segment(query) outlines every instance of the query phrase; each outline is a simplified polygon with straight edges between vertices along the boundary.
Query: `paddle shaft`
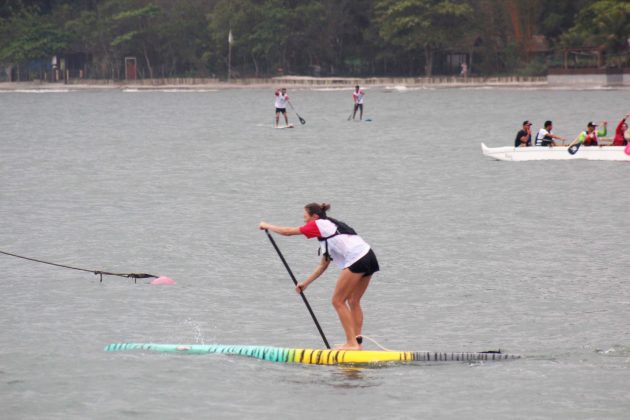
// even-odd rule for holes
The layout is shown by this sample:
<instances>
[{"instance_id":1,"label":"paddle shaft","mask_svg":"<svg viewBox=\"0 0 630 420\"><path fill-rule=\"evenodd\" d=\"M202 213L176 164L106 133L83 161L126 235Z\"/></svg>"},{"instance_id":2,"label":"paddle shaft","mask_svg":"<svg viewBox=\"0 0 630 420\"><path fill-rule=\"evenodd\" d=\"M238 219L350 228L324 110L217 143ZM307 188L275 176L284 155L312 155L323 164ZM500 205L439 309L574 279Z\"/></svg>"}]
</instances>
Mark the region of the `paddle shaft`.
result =
<instances>
[{"instance_id":1,"label":"paddle shaft","mask_svg":"<svg viewBox=\"0 0 630 420\"><path fill-rule=\"evenodd\" d=\"M295 113L300 121L300 122L303 126L306 122L297 112L294 107L290 101L287 101L291 107L292 109Z\"/></svg>"},{"instance_id":2,"label":"paddle shaft","mask_svg":"<svg viewBox=\"0 0 630 420\"><path fill-rule=\"evenodd\" d=\"M330 349L330 346L320 325L306 297L301 290L300 295L308 310L325 344L327 349ZM291 278L296 287L298 283L283 255L275 242L273 238L267 229L264 229L269 239L280 258Z\"/></svg>"}]
</instances>

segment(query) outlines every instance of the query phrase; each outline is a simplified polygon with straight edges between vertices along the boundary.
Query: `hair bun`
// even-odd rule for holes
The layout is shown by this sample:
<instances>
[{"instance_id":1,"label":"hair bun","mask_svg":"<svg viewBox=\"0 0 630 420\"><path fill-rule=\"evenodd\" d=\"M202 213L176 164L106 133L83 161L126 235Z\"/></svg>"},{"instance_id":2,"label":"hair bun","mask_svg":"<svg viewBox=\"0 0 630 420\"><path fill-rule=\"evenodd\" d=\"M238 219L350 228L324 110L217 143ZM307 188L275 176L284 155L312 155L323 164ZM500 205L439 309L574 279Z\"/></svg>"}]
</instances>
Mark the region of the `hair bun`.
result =
<instances>
[{"instance_id":1,"label":"hair bun","mask_svg":"<svg viewBox=\"0 0 630 420\"><path fill-rule=\"evenodd\" d=\"M321 206L322 210L327 211L331 208L331 205L327 203L322 203Z\"/></svg>"}]
</instances>

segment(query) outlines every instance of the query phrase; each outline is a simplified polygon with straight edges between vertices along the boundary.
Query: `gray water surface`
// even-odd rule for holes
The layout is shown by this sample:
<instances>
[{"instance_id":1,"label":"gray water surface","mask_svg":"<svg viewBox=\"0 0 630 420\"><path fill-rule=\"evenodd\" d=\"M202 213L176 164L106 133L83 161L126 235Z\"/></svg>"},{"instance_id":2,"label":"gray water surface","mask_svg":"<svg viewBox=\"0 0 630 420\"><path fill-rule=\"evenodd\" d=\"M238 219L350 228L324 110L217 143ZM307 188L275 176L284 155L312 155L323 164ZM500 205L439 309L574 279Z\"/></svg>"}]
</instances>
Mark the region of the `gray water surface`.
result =
<instances>
[{"instance_id":1,"label":"gray water surface","mask_svg":"<svg viewBox=\"0 0 630 420\"><path fill-rule=\"evenodd\" d=\"M628 163L583 161L497 162L481 156L480 142L493 146L510 145L523 119L533 120L535 130L547 119L553 119L556 133L572 139L591 120L609 119L611 131L629 110L627 92L511 89L366 90L365 122L348 122L352 91L289 90L294 106L307 123L302 126L290 109L293 130L273 130L273 91L247 89L187 92L90 91L46 93L0 93L0 250L71 266L118 272L145 272L174 278L177 286L159 287L123 278L97 276L0 255L2 298L0 305L0 406L6 419L342 418L513 419L626 419L630 414L629 179ZM302 224L302 205L313 201L333 203L330 215L350 223L373 247L382 266L364 297L365 333L387 347L401 350L478 351L497 349L526 356L515 362L474 364L420 364L357 369L279 364L223 355L192 356L148 353L104 353L103 346L116 342L206 343L322 348L321 339L268 238L256 228L260 220L293 227ZM306 293L329 341L342 342L343 333L330 302L338 270L332 266ZM304 278L317 266L317 241L276 236L276 241L299 280Z\"/></svg>"}]
</instances>

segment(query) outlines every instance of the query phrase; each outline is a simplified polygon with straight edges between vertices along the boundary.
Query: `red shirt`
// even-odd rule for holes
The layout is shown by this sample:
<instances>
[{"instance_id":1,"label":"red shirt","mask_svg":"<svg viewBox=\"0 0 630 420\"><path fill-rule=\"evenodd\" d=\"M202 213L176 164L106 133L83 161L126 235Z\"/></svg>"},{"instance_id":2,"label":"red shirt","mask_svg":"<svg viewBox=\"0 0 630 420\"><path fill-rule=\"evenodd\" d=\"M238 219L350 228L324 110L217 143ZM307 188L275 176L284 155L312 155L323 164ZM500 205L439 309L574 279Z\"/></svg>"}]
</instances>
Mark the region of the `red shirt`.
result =
<instances>
[{"instance_id":1,"label":"red shirt","mask_svg":"<svg viewBox=\"0 0 630 420\"><path fill-rule=\"evenodd\" d=\"M315 221L316 220L313 220L306 223L306 224L299 228L300 232L304 235L309 239L317 237L321 237L321 234L319 229Z\"/></svg>"},{"instance_id":2,"label":"red shirt","mask_svg":"<svg viewBox=\"0 0 630 420\"><path fill-rule=\"evenodd\" d=\"M624 133L622 129L622 125L624 124L625 120L626 119L622 119L617 126L615 135L614 140L612 144L614 146L624 146L625 144L625 140Z\"/></svg>"},{"instance_id":3,"label":"red shirt","mask_svg":"<svg viewBox=\"0 0 630 420\"><path fill-rule=\"evenodd\" d=\"M370 246L358 235L341 234L333 236L337 231L337 226L328 220L324 219L319 219L308 222L298 229L308 238L318 238L320 241L320 249L324 252L329 252L330 256L340 268L347 268L369 252ZM323 242L322 238L330 238Z\"/></svg>"}]
</instances>

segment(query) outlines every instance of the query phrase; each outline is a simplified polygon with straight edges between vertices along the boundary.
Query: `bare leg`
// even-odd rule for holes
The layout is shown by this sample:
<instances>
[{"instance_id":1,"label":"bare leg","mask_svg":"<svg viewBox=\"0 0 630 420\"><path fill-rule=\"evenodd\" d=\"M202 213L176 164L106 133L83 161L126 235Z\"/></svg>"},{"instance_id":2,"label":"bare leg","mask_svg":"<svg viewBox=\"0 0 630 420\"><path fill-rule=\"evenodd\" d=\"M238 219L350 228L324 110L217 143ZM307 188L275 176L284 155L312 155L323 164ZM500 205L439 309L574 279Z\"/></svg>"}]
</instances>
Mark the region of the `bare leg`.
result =
<instances>
[{"instance_id":1,"label":"bare leg","mask_svg":"<svg viewBox=\"0 0 630 420\"><path fill-rule=\"evenodd\" d=\"M339 317L341 323L346 335L346 343L339 348L357 350L361 348L356 339L357 334L355 330L357 322L355 321L349 305L348 300L356 290L362 289L360 283L364 274L358 273L353 273L347 268L342 270L337 282L333 296L332 303ZM362 323L362 318L360 322Z\"/></svg>"},{"instance_id":2,"label":"bare leg","mask_svg":"<svg viewBox=\"0 0 630 420\"><path fill-rule=\"evenodd\" d=\"M371 275L362 278L359 283L357 287L351 294L348 300L348 305L350 309L354 322L354 328L356 336L361 335L362 331L363 321L363 313L360 301L366 290L368 286L371 279Z\"/></svg>"},{"instance_id":3,"label":"bare leg","mask_svg":"<svg viewBox=\"0 0 630 420\"><path fill-rule=\"evenodd\" d=\"M279 122L279 114L280 113L276 112L275 122L275 126L277 127Z\"/></svg>"},{"instance_id":4,"label":"bare leg","mask_svg":"<svg viewBox=\"0 0 630 420\"><path fill-rule=\"evenodd\" d=\"M287 126L289 125L288 118L288 116L286 112L284 114L285 122Z\"/></svg>"}]
</instances>

